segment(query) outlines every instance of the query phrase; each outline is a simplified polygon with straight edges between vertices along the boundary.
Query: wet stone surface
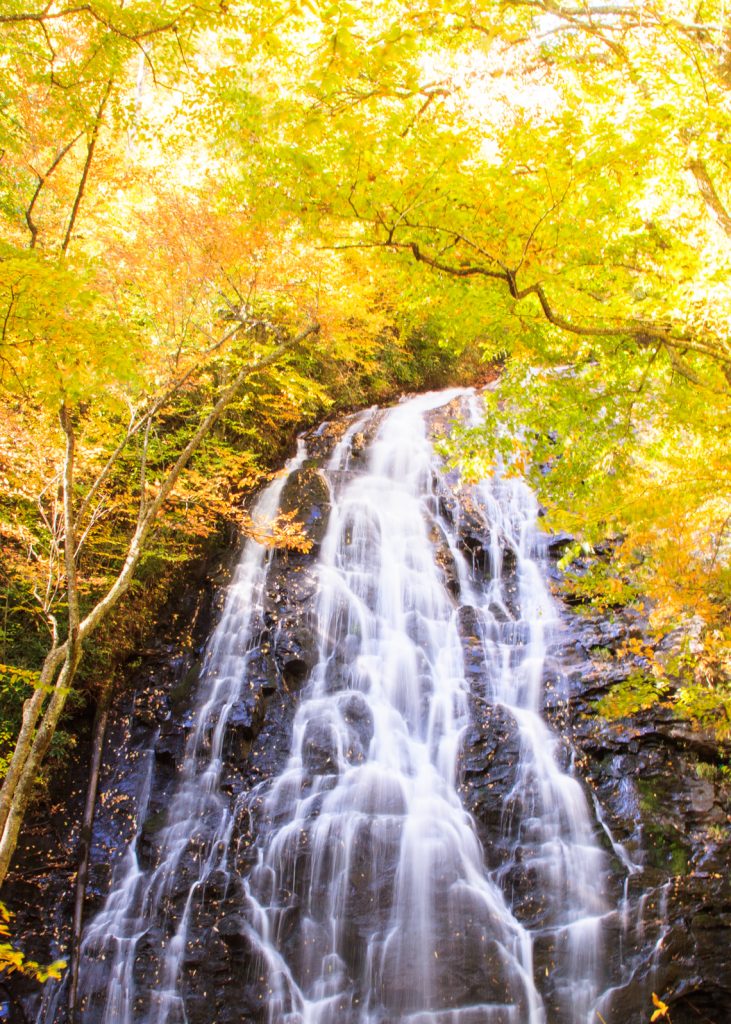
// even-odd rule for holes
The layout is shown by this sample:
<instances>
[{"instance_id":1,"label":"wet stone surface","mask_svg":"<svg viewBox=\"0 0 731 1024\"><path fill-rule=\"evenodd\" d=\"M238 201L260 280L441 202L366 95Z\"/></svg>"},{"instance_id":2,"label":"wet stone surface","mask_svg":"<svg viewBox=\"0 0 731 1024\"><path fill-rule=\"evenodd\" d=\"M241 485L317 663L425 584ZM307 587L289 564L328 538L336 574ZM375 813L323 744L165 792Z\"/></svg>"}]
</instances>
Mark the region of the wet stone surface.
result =
<instances>
[{"instance_id":1,"label":"wet stone surface","mask_svg":"<svg viewBox=\"0 0 731 1024\"><path fill-rule=\"evenodd\" d=\"M617 608L602 617L590 609L564 609L568 633L564 641L570 653L569 706L555 717L569 736L576 754L576 770L586 782L608 831L636 866L630 874L604 834L612 875L612 890L622 909L613 925L615 941L607 943L607 961L614 974L631 965L633 978L619 988L611 1003L613 1019L641 1023L652 1006L652 992L658 993L669 1006L673 1024L725 1021L731 996L731 904L731 790L718 767L731 753L708 735L683 723L667 708L659 706L626 719L608 723L595 714L594 701L638 667L624 649L631 637L653 642L642 613L634 608ZM630 897L627 904L621 903L625 884Z\"/></svg>"}]
</instances>

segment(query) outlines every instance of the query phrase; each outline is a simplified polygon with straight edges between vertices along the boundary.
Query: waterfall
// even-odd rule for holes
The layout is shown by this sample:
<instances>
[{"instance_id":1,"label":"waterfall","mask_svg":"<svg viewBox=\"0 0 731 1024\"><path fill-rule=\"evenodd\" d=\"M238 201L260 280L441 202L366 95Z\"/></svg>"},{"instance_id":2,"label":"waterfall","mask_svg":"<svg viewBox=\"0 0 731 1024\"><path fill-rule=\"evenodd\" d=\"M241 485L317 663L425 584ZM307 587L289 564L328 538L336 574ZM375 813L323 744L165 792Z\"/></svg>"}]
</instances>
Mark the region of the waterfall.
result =
<instances>
[{"instance_id":1,"label":"waterfall","mask_svg":"<svg viewBox=\"0 0 731 1024\"><path fill-rule=\"evenodd\" d=\"M245 545L218 627L209 644L200 691L200 704L188 742L180 783L173 799L161 837L158 864L153 871L143 872L133 851L124 856L104 908L85 930L81 951L80 992L82 996L84 1019L101 1021L105 1024L137 1024L142 1019L150 1024L185 1021L185 1012L177 981L188 930L192 897L216 870L225 870L232 819L231 810L219 787L223 768L222 753L228 716L245 681L247 664L257 653L251 644L252 624L261 609L266 572L266 549L253 541ZM135 1002L134 972L140 948L183 866L191 881L180 921L161 930L158 979L150 1004L140 1019ZM285 479L283 474L262 493L252 517L265 524L275 516ZM306 456L302 444L288 466L289 472L301 464ZM192 857L193 865L180 863Z\"/></svg>"},{"instance_id":2,"label":"waterfall","mask_svg":"<svg viewBox=\"0 0 731 1024\"><path fill-rule=\"evenodd\" d=\"M316 654L298 701L287 759L280 773L231 800L222 790L224 746L231 709L250 683L273 558L253 539L247 542L220 622L209 644L194 720L154 864L143 870L132 852L121 861L106 905L87 927L82 948L81 996L83 1024L184 1024L188 1019L181 970L194 925L193 905L209 890L237 894L241 943L265 989L260 1021L281 1024L589 1024L604 987L602 933L608 910L603 881L607 868L587 801L559 739L541 716L544 678L562 629L541 568L546 542L537 527L538 505L526 484L504 472L470 487L440 470L431 435L431 422L458 414L474 422L480 407L472 392L456 391L415 397L387 411L370 410L353 421L320 469L330 491L330 511L314 570L318 584L305 617ZM461 776L467 736L476 708L507 723L517 753L495 836L481 842L476 824L462 802ZM256 839L248 873L239 873L234 825L246 814ZM287 478L283 475L263 493L255 512L262 520L274 516ZM135 975L147 955L155 957L154 983L141 990ZM293 474L307 463L303 443L287 473ZM480 550L465 543L466 532L483 536ZM170 911L172 893L182 893L176 914Z\"/></svg>"}]
</instances>

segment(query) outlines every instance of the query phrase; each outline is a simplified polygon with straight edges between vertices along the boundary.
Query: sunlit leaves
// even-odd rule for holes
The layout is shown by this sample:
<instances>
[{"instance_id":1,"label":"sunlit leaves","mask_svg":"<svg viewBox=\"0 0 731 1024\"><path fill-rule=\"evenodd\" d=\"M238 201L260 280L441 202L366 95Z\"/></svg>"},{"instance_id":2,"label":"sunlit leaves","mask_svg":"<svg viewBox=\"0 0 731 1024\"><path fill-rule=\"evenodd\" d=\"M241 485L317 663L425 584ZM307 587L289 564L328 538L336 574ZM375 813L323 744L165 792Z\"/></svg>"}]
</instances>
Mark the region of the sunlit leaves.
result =
<instances>
[{"instance_id":1,"label":"sunlit leaves","mask_svg":"<svg viewBox=\"0 0 731 1024\"><path fill-rule=\"evenodd\" d=\"M133 383L135 376L135 346L140 340L135 331L122 324L112 301L95 288L92 275L30 252L4 247L0 252L0 320L3 326L0 341L0 371L5 389L34 399L52 408L65 400L74 401L105 394L118 383Z\"/></svg>"},{"instance_id":2,"label":"sunlit leaves","mask_svg":"<svg viewBox=\"0 0 731 1024\"><path fill-rule=\"evenodd\" d=\"M262 466L235 453L324 412L358 380L352 403L423 382L465 353L504 364L503 384L488 402L487 428L462 437L461 456L469 474L485 473L498 451L508 472L526 472L539 489L550 526L567 528L585 543L621 534L617 572L597 581L594 600L612 604L630 571L653 602L653 624L663 629L695 610L715 629L729 600L729 408L731 239L721 213L731 199L726 164L731 118L727 44L718 31L719 3L706 4L694 29L676 0L595 12L589 7L457 0L346 0L197 5L93 0L78 10L13 20L27 9L11 4L3 21L0 143L4 185L0 205L9 242L0 261L1 380L16 405L3 413L10 436L23 441L16 459L0 447L0 471L29 520L2 527L14 551L46 550L52 531L30 519L34 494L51 494L59 460L53 428L60 400L76 407L81 478L92 479L130 418L175 389L147 439L148 475L138 485L142 443L138 433L119 463L127 477L106 481L83 567L95 581L104 577L95 560L136 518L139 490L151 492L195 418L228 379L305 321L318 321L320 333L276 368L252 381L167 503L172 523L202 539L230 509L232 494L224 463L231 451L231 478L252 479ZM69 247L63 245L72 216L78 216ZM205 498L205 510L193 511L196 490ZM28 452L34 414L37 452ZM551 324L542 295L560 316Z\"/></svg>"},{"instance_id":3,"label":"sunlit leaves","mask_svg":"<svg viewBox=\"0 0 731 1024\"><path fill-rule=\"evenodd\" d=\"M662 699L664 693L668 688L668 681L658 680L639 672L634 672L620 683L612 687L608 695L597 702L596 709L600 714L609 718L620 718L634 715L641 711L645 711L654 706Z\"/></svg>"},{"instance_id":4,"label":"sunlit leaves","mask_svg":"<svg viewBox=\"0 0 731 1024\"><path fill-rule=\"evenodd\" d=\"M0 974L4 972L11 973L16 971L29 976L41 982L51 979L60 980L66 967L66 960L57 960L46 966L40 964L27 958L24 953L14 947L10 941L1 941L0 946ZM0 902L0 939L9 940L10 936L10 924L13 914Z\"/></svg>"},{"instance_id":5,"label":"sunlit leaves","mask_svg":"<svg viewBox=\"0 0 731 1024\"><path fill-rule=\"evenodd\" d=\"M308 537L306 527L298 520L299 510L295 509L289 512L280 512L273 520L263 523L255 521L252 517L245 513L241 514L241 524L246 534L258 543L266 548L286 551L297 551L305 554L311 550L313 543L312 539Z\"/></svg>"}]
</instances>

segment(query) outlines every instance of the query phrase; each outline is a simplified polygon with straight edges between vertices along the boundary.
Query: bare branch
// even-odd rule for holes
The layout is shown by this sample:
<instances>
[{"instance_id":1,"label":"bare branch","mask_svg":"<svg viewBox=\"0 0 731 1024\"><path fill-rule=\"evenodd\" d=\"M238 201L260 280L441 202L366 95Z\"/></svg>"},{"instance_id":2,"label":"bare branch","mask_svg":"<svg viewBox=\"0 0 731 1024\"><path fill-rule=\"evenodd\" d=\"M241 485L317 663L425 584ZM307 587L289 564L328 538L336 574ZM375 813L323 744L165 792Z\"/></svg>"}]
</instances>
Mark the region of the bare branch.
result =
<instances>
[{"instance_id":1,"label":"bare branch","mask_svg":"<svg viewBox=\"0 0 731 1024\"><path fill-rule=\"evenodd\" d=\"M283 342L267 355L256 362L243 367L232 383L222 392L212 409L203 420L168 472L152 502L148 505L131 538L123 567L107 593L83 619L79 629L79 637L82 642L96 627L127 590L142 553L144 544L161 508L172 492L181 474L243 384L247 378L274 364L285 352L290 351L311 335L319 333L321 327L316 323L307 327L296 336Z\"/></svg>"},{"instance_id":2,"label":"bare branch","mask_svg":"<svg viewBox=\"0 0 731 1024\"><path fill-rule=\"evenodd\" d=\"M703 200L708 211L723 230L727 236L731 237L731 217L720 199L704 162L700 160L691 160L687 165L694 177Z\"/></svg>"},{"instance_id":3,"label":"bare branch","mask_svg":"<svg viewBox=\"0 0 731 1024\"><path fill-rule=\"evenodd\" d=\"M143 439L142 450L140 462L140 489L139 506L137 523L138 528L144 517L146 509L146 500L145 495L146 487L147 459L149 444L150 431L152 423L152 418L148 418L145 428Z\"/></svg>"},{"instance_id":4,"label":"bare branch","mask_svg":"<svg viewBox=\"0 0 731 1024\"><path fill-rule=\"evenodd\" d=\"M60 422L66 438L66 449L63 468L64 560L66 579L66 589L68 608L68 636L72 645L76 642L79 626L79 605L76 566L76 529L73 493L74 489L75 435L70 412L67 405L63 402L59 415Z\"/></svg>"},{"instance_id":5,"label":"bare branch","mask_svg":"<svg viewBox=\"0 0 731 1024\"><path fill-rule=\"evenodd\" d=\"M125 435L111 454L86 495L79 509L78 520L83 520L95 496L106 481L118 459L131 439L145 423L145 416L136 421L133 414Z\"/></svg>"},{"instance_id":6,"label":"bare branch","mask_svg":"<svg viewBox=\"0 0 731 1024\"><path fill-rule=\"evenodd\" d=\"M138 414L133 413L125 434L109 457L87 493L79 509L78 520L82 521L96 495L107 480L124 450L141 429L147 427L155 417L205 364L211 356L245 326L241 322L233 327L201 354L201 358L162 394L152 401L148 408ZM205 334L203 328L197 327Z\"/></svg>"},{"instance_id":7,"label":"bare branch","mask_svg":"<svg viewBox=\"0 0 731 1024\"><path fill-rule=\"evenodd\" d=\"M83 197L88 176L91 166L105 108L112 90L113 77L107 81L104 93L97 111L87 151L87 155L74 201L68 226L61 248L63 253L67 251L80 206Z\"/></svg>"},{"instance_id":8,"label":"bare branch","mask_svg":"<svg viewBox=\"0 0 731 1024\"><path fill-rule=\"evenodd\" d=\"M731 365L731 354L721 345L714 345L697 338L674 332L670 326L639 320L618 322L614 325L595 325L576 323L554 309L542 284L538 281L521 288L517 280L517 270L506 268L495 270L478 263L473 264L465 263L453 264L426 253L416 241L397 242L388 231L386 239L380 242L364 243L369 247L377 247L410 252L415 260L453 277L462 278L480 277L500 281L506 285L512 298L518 302L532 295L537 299L544 318L553 325L576 336L591 338L630 338L642 348L658 342L678 357L679 350L693 351L721 365L728 380L731 375L727 372ZM687 364L683 364L683 376L704 388L717 391L715 386L696 376ZM720 393L727 394L725 387Z\"/></svg>"},{"instance_id":9,"label":"bare branch","mask_svg":"<svg viewBox=\"0 0 731 1024\"><path fill-rule=\"evenodd\" d=\"M107 509L100 503L95 507L83 532L76 545L76 560L78 565L81 552L85 544L95 525L105 516Z\"/></svg>"},{"instance_id":10,"label":"bare branch","mask_svg":"<svg viewBox=\"0 0 731 1024\"><path fill-rule=\"evenodd\" d=\"M64 157L81 137L83 133L79 132L73 139L62 148L45 173L39 176L38 184L31 199L30 203L25 212L25 217L27 225L31 234L31 238L30 249L35 248L38 232L38 228L32 217L34 207L49 177L59 165Z\"/></svg>"},{"instance_id":11,"label":"bare branch","mask_svg":"<svg viewBox=\"0 0 731 1024\"><path fill-rule=\"evenodd\" d=\"M35 23L42 26L49 21L62 19L81 14L86 15L114 34L131 42L137 42L168 31L176 29L182 19L193 8L189 7L184 7L176 18L152 26L137 33L128 31L116 24L97 10L90 4L83 4L67 7L57 11L51 11L51 3L47 5L37 12L21 12L14 14L4 15L0 14L0 24Z\"/></svg>"}]
</instances>

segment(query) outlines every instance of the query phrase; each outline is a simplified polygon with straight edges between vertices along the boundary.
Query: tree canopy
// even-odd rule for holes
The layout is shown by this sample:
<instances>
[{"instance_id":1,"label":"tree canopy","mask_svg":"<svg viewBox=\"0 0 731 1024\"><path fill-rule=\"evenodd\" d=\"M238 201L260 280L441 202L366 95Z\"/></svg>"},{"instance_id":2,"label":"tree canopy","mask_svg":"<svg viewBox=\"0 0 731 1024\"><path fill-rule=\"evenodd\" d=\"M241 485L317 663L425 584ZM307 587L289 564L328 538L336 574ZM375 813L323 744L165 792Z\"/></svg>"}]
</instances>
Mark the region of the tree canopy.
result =
<instances>
[{"instance_id":1,"label":"tree canopy","mask_svg":"<svg viewBox=\"0 0 731 1024\"><path fill-rule=\"evenodd\" d=\"M3 875L29 795L73 685L88 688L81 654L146 568L185 559L272 464L296 426L335 407L394 396L401 389L479 378L479 363L500 363L501 385L490 394L485 429L465 433L451 455L473 471L487 472L497 454L534 479L551 524L589 545L612 539L614 558L595 593L631 584L650 598L658 631L700 615L702 643L686 670L684 713L728 730L731 480L728 450L731 385L731 185L727 153L731 122L731 34L721 0L700 3L693 12L676 0L597 2L538 0L309 0L70 2L6 0L0 9L0 532L3 538L3 755L9 765L0 816L6 827L0 858Z\"/></svg>"}]
</instances>

